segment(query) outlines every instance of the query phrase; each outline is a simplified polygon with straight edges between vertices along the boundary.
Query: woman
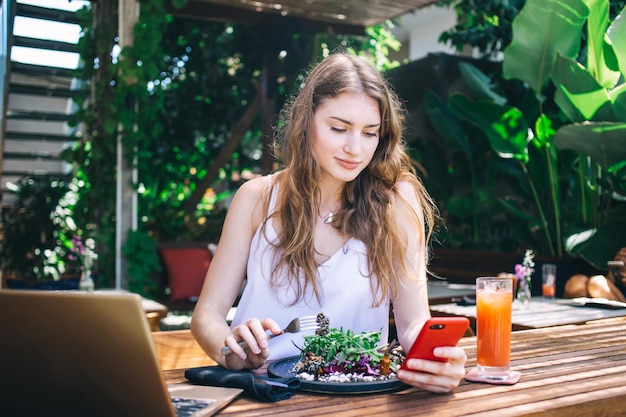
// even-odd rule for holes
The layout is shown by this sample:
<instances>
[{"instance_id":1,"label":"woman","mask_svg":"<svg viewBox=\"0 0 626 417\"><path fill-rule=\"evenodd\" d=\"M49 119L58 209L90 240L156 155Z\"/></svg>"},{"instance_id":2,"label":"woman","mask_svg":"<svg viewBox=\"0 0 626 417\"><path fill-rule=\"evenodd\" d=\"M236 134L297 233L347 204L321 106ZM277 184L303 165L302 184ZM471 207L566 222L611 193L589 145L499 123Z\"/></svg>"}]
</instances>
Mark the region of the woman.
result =
<instances>
[{"instance_id":1,"label":"woman","mask_svg":"<svg viewBox=\"0 0 626 417\"><path fill-rule=\"evenodd\" d=\"M298 355L302 340L300 335L287 334L268 341L267 331L276 335L293 318L324 313L330 320L331 327L350 329L356 332L383 330L383 340L387 340L390 302L393 306L399 341L404 349L408 350L425 321L430 317L426 284L427 244L436 214L435 206L413 171L402 140L403 114L398 100L377 71L360 58L336 52L313 68L300 92L284 111L275 151L286 167L273 175L250 180L237 191L226 218L221 238L192 318L191 329L202 348L222 366L232 369L257 369L269 360ZM449 360L444 362L408 360L409 371L400 371L397 376L405 383L435 392L447 392L455 388L464 376L465 353L460 347L437 347L435 354ZM230 327L224 319L238 294L245 278L247 282ZM225 344L235 353L224 356L219 353ZM246 341L249 347L244 350L237 344Z\"/></svg>"}]
</instances>

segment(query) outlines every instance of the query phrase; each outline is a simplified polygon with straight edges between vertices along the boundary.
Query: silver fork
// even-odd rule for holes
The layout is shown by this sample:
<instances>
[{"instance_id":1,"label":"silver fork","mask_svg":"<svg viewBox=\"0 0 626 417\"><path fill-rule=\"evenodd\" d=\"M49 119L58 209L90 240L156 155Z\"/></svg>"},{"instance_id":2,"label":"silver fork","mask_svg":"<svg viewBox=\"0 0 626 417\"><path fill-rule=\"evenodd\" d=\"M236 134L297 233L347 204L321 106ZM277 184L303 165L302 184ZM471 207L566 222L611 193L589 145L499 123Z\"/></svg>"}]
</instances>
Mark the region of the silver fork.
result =
<instances>
[{"instance_id":1,"label":"silver fork","mask_svg":"<svg viewBox=\"0 0 626 417\"><path fill-rule=\"evenodd\" d=\"M280 334L271 334L267 337L270 339L285 333L297 333L307 331L315 330L319 327L316 316L304 316L302 317L293 319L282 331ZM221 354L225 356L233 353L229 346L224 346L221 350ZM247 342L240 342L239 345L244 349L248 347Z\"/></svg>"}]
</instances>

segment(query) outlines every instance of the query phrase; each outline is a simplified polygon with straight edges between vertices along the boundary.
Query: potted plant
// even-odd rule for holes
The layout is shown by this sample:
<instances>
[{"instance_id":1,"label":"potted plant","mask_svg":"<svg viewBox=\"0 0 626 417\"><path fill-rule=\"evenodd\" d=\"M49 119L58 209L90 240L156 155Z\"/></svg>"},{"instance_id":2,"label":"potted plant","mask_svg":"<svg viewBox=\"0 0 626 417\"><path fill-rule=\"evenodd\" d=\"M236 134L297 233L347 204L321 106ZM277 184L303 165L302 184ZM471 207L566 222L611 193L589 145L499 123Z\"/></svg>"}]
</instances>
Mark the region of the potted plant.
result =
<instances>
[{"instance_id":1,"label":"potted plant","mask_svg":"<svg viewBox=\"0 0 626 417\"><path fill-rule=\"evenodd\" d=\"M69 206L68 195L71 191L71 182L67 177L46 175L24 177L8 187L15 197L14 201L5 205L2 210L2 235L0 257L0 264L6 284L10 288L72 289L77 288L80 277L80 266L71 261L71 238L66 237L65 231L72 225Z\"/></svg>"},{"instance_id":2,"label":"potted plant","mask_svg":"<svg viewBox=\"0 0 626 417\"><path fill-rule=\"evenodd\" d=\"M504 80L493 79L470 64L460 64L463 76L473 95L451 94L446 105L430 99L431 114L448 115L435 120L437 124L459 125L462 119L478 126L487 138L491 147L502 159L500 174L510 180L510 189L518 193L499 200L512 222L524 225L519 233L527 233L529 243L539 254L557 257L567 254L580 256L599 269L603 269L623 244L626 227L626 85L624 81L626 70L626 10L610 21L608 0L596 0L586 3L581 0L529 0L513 23L513 40L505 50L502 69ZM587 47L579 49L582 42Z\"/></svg>"}]
</instances>

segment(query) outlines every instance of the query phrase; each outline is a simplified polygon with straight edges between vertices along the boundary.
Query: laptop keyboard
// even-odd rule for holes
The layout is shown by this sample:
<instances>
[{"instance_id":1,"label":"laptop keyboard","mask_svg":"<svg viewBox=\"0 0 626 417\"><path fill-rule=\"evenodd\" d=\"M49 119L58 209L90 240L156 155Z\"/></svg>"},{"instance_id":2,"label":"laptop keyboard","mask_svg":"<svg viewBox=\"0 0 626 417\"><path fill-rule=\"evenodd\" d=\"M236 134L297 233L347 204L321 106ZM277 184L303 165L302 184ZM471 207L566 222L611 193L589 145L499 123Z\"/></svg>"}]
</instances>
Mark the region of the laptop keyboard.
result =
<instances>
[{"instance_id":1,"label":"laptop keyboard","mask_svg":"<svg viewBox=\"0 0 626 417\"><path fill-rule=\"evenodd\" d=\"M177 417L191 417L194 413L203 409L210 405L214 401L207 400L203 400L183 398L172 398L172 403L176 411Z\"/></svg>"}]
</instances>

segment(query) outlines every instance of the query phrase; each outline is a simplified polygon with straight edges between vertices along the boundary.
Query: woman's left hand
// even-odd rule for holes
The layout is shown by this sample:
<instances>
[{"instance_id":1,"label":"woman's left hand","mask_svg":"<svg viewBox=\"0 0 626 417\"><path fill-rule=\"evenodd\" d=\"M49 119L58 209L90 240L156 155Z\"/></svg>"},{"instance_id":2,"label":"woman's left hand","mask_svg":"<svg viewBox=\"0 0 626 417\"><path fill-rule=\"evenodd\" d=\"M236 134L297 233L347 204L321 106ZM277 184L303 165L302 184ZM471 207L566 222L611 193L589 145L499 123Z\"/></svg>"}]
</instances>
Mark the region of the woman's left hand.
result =
<instances>
[{"instance_id":1,"label":"woman's left hand","mask_svg":"<svg viewBox=\"0 0 626 417\"><path fill-rule=\"evenodd\" d=\"M418 388L437 393L446 393L451 391L458 386L460 382L465 376L465 365L467 358L465 351L461 348L457 347L438 347L434 349L434 355L441 358L446 358L448 362L442 362L418 359L408 359L406 365L410 370L399 370L397 374L398 379L407 384Z\"/></svg>"}]
</instances>

